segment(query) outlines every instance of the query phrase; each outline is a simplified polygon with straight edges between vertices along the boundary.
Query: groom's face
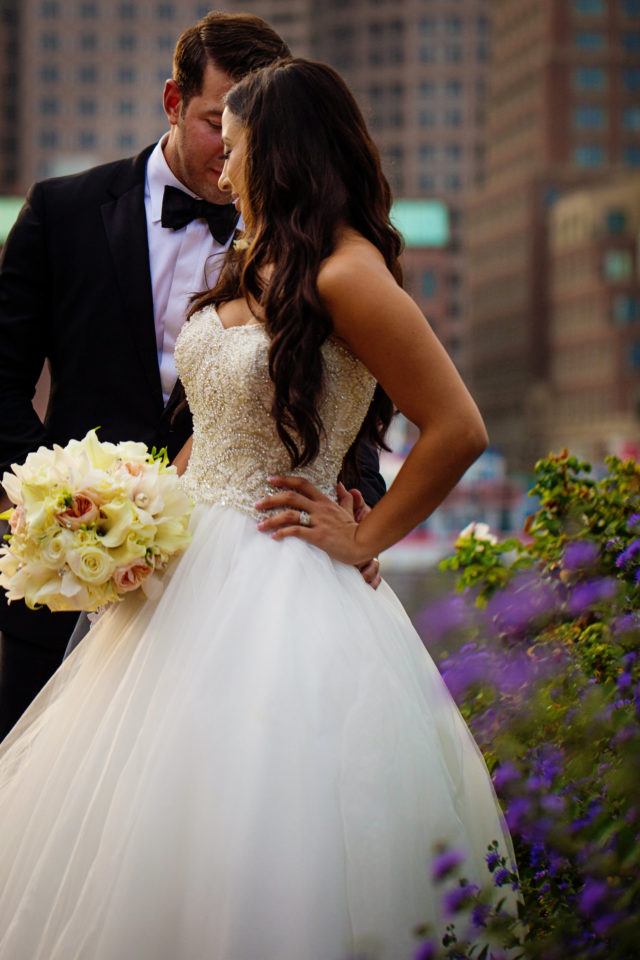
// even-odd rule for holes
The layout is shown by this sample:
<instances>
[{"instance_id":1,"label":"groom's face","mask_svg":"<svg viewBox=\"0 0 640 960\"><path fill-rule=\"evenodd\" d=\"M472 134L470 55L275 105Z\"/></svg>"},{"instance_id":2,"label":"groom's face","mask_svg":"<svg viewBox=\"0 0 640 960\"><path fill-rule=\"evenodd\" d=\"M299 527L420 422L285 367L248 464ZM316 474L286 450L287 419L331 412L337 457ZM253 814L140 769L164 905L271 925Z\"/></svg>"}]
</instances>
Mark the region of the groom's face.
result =
<instances>
[{"instance_id":1,"label":"groom's face","mask_svg":"<svg viewBox=\"0 0 640 960\"><path fill-rule=\"evenodd\" d=\"M233 84L232 78L210 62L205 69L201 91L185 104L175 80L167 80L164 95L164 106L171 125L169 139L165 147L165 157L170 168L177 178L196 195L214 203L227 204L231 197L219 189L218 182L224 163L224 150L221 133L221 119L224 106L223 97Z\"/></svg>"}]
</instances>

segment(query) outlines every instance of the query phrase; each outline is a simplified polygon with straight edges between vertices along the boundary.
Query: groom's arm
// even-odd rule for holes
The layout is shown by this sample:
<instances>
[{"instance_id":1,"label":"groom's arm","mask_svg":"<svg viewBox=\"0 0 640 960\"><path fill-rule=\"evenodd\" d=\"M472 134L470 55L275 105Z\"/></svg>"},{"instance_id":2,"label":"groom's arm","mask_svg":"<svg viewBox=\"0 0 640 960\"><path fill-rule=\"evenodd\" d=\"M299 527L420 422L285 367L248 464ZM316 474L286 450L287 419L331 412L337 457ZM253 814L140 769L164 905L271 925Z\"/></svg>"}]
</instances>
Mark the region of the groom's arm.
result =
<instances>
[{"instance_id":1,"label":"groom's arm","mask_svg":"<svg viewBox=\"0 0 640 960\"><path fill-rule=\"evenodd\" d=\"M31 450L50 442L45 428L34 410L32 402L36 386L48 351L47 306L49 300L50 272L40 211L40 187L36 184L31 190L0 255L0 475L14 462L21 462Z\"/></svg>"}]
</instances>

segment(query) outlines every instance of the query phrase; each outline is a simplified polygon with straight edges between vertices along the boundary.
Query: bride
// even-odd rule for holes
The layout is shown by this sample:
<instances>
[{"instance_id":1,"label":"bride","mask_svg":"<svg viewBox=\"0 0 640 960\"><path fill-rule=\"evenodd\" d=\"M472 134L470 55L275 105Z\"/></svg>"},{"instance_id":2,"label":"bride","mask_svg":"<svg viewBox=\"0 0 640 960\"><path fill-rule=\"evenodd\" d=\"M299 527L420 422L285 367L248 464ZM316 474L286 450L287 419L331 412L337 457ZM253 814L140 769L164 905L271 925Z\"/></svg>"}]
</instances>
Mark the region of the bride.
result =
<instances>
[{"instance_id":1,"label":"bride","mask_svg":"<svg viewBox=\"0 0 640 960\"><path fill-rule=\"evenodd\" d=\"M475 404L422 314L400 287L399 238L389 221L390 192L355 100L335 72L321 64L293 59L252 75L230 89L223 118L226 163L220 181L243 214L250 242L234 252L216 290L200 297L176 344L176 361L195 420L192 441L180 456L183 482L195 501L191 548L165 572L163 596L155 603L131 594L103 614L5 741L0 759L0 960L345 960L349 957L410 960L415 925L426 920L441 930L447 922L429 864L440 843L466 849L465 876L482 884L487 845L497 839L508 856L511 848L482 758L432 662L394 595L384 583L374 592L355 569L406 534L436 507L487 442ZM419 427L419 438L387 494L358 524L334 478L352 476L354 444L364 438L380 441L390 413L389 399Z\"/></svg>"}]
</instances>

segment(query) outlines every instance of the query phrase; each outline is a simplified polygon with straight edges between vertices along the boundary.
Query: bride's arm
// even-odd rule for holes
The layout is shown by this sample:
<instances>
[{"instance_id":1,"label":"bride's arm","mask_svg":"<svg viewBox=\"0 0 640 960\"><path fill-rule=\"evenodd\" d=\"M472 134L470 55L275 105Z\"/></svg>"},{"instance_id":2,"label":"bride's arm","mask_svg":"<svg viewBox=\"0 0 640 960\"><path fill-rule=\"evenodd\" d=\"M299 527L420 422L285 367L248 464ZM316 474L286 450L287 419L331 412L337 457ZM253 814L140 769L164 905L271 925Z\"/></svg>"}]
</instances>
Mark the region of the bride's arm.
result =
<instances>
[{"instance_id":1,"label":"bride's arm","mask_svg":"<svg viewBox=\"0 0 640 960\"><path fill-rule=\"evenodd\" d=\"M414 301L399 287L382 262L380 255L360 247L331 256L319 274L317 287L332 315L335 333L366 365L399 409L419 430L419 437L387 493L358 525L332 502L319 496L307 482L292 478L286 481L292 493L272 496L268 505L305 509L311 516L312 526L300 526L293 515L278 514L263 523L262 529L273 530L275 539L294 535L320 546L337 559L356 564L378 554L407 534L439 505L466 470L486 447L487 437L482 418L455 367Z\"/></svg>"},{"instance_id":2,"label":"bride's arm","mask_svg":"<svg viewBox=\"0 0 640 960\"><path fill-rule=\"evenodd\" d=\"M178 453L172 462L177 468L178 475L181 475L186 471L191 453L193 438L191 435Z\"/></svg>"}]
</instances>

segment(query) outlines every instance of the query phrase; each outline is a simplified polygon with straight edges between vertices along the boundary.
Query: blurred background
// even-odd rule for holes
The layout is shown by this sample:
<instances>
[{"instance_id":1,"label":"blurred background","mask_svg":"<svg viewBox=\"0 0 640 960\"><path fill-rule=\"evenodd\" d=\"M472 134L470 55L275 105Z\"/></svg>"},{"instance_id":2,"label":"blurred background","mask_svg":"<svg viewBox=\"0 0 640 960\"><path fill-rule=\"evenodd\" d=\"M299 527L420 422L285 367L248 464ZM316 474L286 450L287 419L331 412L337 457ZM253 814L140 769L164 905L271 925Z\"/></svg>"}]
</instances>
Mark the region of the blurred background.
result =
<instances>
[{"instance_id":1,"label":"blurred background","mask_svg":"<svg viewBox=\"0 0 640 960\"><path fill-rule=\"evenodd\" d=\"M458 531L472 520L485 521L500 534L519 530L532 504L525 498L536 459L564 447L598 465L609 452L625 458L640 456L640 0L226 0L223 9L258 13L288 40L294 53L332 63L350 83L379 146L395 198L394 219L404 235L406 287L423 310L475 396L487 423L492 445L441 508L423 526L384 556L384 571L396 582L409 582L449 551ZM0 0L0 243L5 239L31 182L137 152L166 132L162 92L178 34L212 8L207 3L103 0ZM389 435L393 452L382 459L385 476L390 481L412 443L412 427L398 416ZM34 402L41 412L47 404L46 370Z\"/></svg>"}]
</instances>

